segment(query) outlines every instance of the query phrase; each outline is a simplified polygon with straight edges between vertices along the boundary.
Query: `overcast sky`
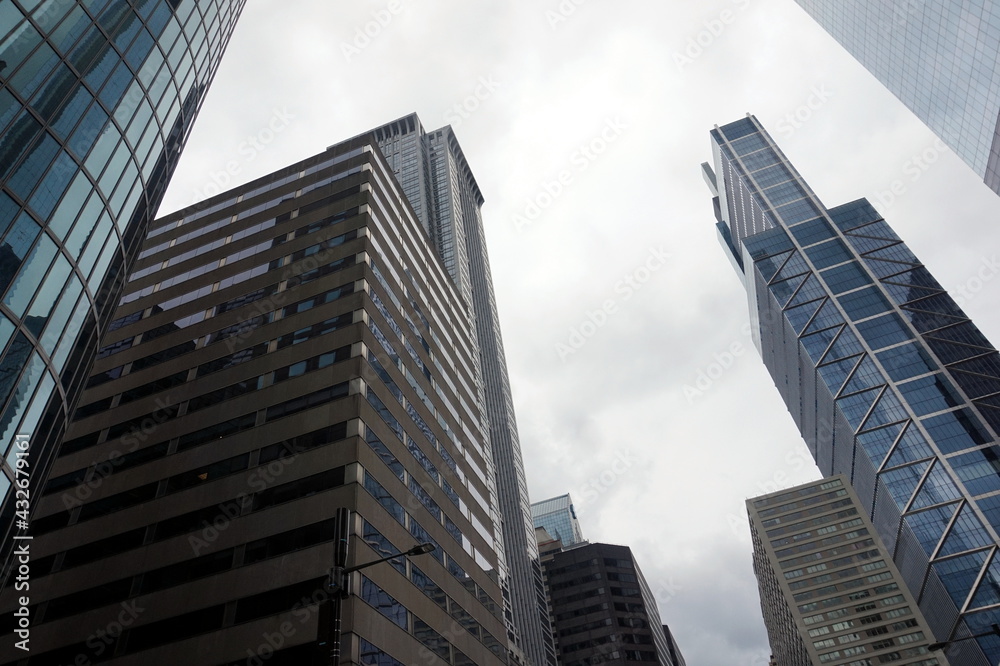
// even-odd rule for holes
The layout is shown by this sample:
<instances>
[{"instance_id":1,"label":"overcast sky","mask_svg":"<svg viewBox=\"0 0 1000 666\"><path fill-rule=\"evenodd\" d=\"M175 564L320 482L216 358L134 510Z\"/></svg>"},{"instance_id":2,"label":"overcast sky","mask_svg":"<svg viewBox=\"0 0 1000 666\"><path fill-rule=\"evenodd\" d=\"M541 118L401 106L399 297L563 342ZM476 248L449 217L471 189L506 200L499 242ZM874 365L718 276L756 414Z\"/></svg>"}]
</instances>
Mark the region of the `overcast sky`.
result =
<instances>
[{"instance_id":1,"label":"overcast sky","mask_svg":"<svg viewBox=\"0 0 1000 666\"><path fill-rule=\"evenodd\" d=\"M164 214L317 153L330 145L416 110L428 131L451 122L485 196L484 215L495 286L532 501L571 492L588 540L631 545L690 666L762 666L769 654L752 566L744 499L820 476L748 337L746 295L716 239L711 200L698 166L711 158L708 130L754 112L828 207L867 196L945 287L965 289L964 308L994 342L1000 341L996 255L1000 244L1000 199L791 0L710 0L699 2L620 0L516 0L468 3L403 0L251 0L244 12L160 212Z\"/></svg>"}]
</instances>

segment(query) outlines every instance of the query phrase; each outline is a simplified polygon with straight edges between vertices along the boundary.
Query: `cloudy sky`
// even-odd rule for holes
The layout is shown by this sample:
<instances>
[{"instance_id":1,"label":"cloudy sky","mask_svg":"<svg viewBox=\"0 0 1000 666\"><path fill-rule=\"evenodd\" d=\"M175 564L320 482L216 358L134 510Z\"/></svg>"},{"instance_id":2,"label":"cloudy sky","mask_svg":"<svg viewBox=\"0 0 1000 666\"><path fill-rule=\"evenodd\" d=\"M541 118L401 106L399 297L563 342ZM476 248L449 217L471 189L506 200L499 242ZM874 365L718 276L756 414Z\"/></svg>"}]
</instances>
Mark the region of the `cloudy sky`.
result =
<instances>
[{"instance_id":1,"label":"cloudy sky","mask_svg":"<svg viewBox=\"0 0 1000 666\"><path fill-rule=\"evenodd\" d=\"M161 210L164 214L322 151L324 147L416 110L428 130L452 123L487 200L483 212L532 501L571 491L589 540L631 545L690 666L761 666L769 653L752 568L744 499L820 476L748 337L746 296L715 238L711 201L698 166L711 158L708 130L754 112L821 198L831 207L867 195L946 287L965 290L964 308L990 338L1000 341L996 255L1000 244L1000 199L790 0L619 0L519 0L455 3L402 0L251 0L242 17Z\"/></svg>"}]
</instances>

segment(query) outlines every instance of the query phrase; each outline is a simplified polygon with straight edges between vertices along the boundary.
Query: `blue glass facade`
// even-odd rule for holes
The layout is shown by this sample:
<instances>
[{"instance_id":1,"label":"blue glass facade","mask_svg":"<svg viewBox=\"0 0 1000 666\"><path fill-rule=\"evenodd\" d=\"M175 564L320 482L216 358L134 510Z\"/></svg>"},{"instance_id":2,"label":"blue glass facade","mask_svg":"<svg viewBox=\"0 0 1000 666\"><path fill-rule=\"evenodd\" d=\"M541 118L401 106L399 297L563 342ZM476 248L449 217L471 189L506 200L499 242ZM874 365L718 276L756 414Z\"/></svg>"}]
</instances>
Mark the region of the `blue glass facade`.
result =
<instances>
[{"instance_id":1,"label":"blue glass facade","mask_svg":"<svg viewBox=\"0 0 1000 666\"><path fill-rule=\"evenodd\" d=\"M823 475L847 474L939 641L981 632L1000 620L1000 559L998 553L1000 490L1000 355L876 211L865 199L828 209L815 196L753 116L712 131L715 167L712 179L720 237L737 265L749 296L754 341ZM988 638L959 643L951 664L998 663L1000 639Z\"/></svg>"},{"instance_id":2,"label":"blue glass facade","mask_svg":"<svg viewBox=\"0 0 1000 666\"><path fill-rule=\"evenodd\" d=\"M881 82L984 179L988 186L1000 194L1000 29L1000 7L995 1L953 2L946 0L928 0L900 2L868 2L861 0L795 0Z\"/></svg>"},{"instance_id":3,"label":"blue glass facade","mask_svg":"<svg viewBox=\"0 0 1000 666\"><path fill-rule=\"evenodd\" d=\"M7 531L14 507L9 498L21 441L29 442L28 471L38 479L45 473L55 442L62 436L97 349L98 334L107 328L148 223L159 204L194 119L244 4L243 0L0 0L0 285L0 447L3 457L0 479L0 532Z\"/></svg>"},{"instance_id":4,"label":"blue glass facade","mask_svg":"<svg viewBox=\"0 0 1000 666\"><path fill-rule=\"evenodd\" d=\"M544 528L550 536L561 541L564 548L584 542L584 537L569 494L531 504L531 510L533 523L536 528Z\"/></svg>"}]
</instances>

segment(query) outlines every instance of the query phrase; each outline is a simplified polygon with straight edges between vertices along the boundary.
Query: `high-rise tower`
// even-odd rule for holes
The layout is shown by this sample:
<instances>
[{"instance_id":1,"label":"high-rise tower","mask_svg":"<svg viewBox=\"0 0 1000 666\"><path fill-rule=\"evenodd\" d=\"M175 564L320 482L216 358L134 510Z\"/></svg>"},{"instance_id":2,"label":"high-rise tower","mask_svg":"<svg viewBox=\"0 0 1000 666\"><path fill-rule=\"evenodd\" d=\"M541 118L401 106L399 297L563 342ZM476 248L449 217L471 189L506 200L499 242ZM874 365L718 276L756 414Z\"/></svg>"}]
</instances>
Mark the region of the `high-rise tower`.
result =
<instances>
[{"instance_id":1,"label":"high-rise tower","mask_svg":"<svg viewBox=\"0 0 1000 666\"><path fill-rule=\"evenodd\" d=\"M909 0L902 2L851 0L795 0L831 35L984 179L987 185L1000 195L1000 4L992 0L958 3L947 0Z\"/></svg>"},{"instance_id":2,"label":"high-rise tower","mask_svg":"<svg viewBox=\"0 0 1000 666\"><path fill-rule=\"evenodd\" d=\"M570 495L565 493L564 495L533 503L531 508L533 523L536 528L544 528L550 536L561 541L563 547L569 547L585 541Z\"/></svg>"},{"instance_id":3,"label":"high-rise tower","mask_svg":"<svg viewBox=\"0 0 1000 666\"><path fill-rule=\"evenodd\" d=\"M482 396L492 452L492 466L496 476L498 518L502 526L509 577L503 584L510 588L511 636L533 666L555 665L555 654L533 526L521 453L480 210L484 199L450 125L426 133L415 113L373 130L374 134L459 293L469 303L478 349L478 362L483 377Z\"/></svg>"},{"instance_id":4,"label":"high-rise tower","mask_svg":"<svg viewBox=\"0 0 1000 666\"><path fill-rule=\"evenodd\" d=\"M5 0L0 3L0 331L0 445L3 455L0 485L0 561L11 543L14 466L40 484L94 359L100 334L107 329L149 222L159 204L245 0L109 0L71 1Z\"/></svg>"},{"instance_id":5,"label":"high-rise tower","mask_svg":"<svg viewBox=\"0 0 1000 666\"><path fill-rule=\"evenodd\" d=\"M35 521L29 611L32 622L31 663L189 664L193 666L326 666L330 623L328 581L335 550L334 517L340 507L354 511L348 530L349 567L404 553L418 543L433 543L435 551L408 559L401 557L353 574L353 596L344 602L341 663L392 666L403 664L501 666L508 658L501 588L504 570L493 492L475 342L468 304L455 288L372 136L365 135L153 223L48 484ZM21 657L11 632L20 594L11 585L0 597L3 618L0 663Z\"/></svg>"},{"instance_id":6,"label":"high-rise tower","mask_svg":"<svg viewBox=\"0 0 1000 666\"><path fill-rule=\"evenodd\" d=\"M819 200L752 115L711 131L715 166L702 165L711 190L721 240L748 293L753 339L823 476L847 475L939 642L981 633L1000 620L1000 484L998 434L1000 427L1000 355L876 211L865 199L827 209ZM995 664L1000 658L1000 637L956 642L953 666Z\"/></svg>"},{"instance_id":7,"label":"high-rise tower","mask_svg":"<svg viewBox=\"0 0 1000 666\"><path fill-rule=\"evenodd\" d=\"M754 549L754 568L759 586L763 615L772 651L780 664L828 664L832 666L896 663L902 666L938 666L945 663L929 649L934 641L921 614L845 476L840 475L746 500Z\"/></svg>"}]
</instances>

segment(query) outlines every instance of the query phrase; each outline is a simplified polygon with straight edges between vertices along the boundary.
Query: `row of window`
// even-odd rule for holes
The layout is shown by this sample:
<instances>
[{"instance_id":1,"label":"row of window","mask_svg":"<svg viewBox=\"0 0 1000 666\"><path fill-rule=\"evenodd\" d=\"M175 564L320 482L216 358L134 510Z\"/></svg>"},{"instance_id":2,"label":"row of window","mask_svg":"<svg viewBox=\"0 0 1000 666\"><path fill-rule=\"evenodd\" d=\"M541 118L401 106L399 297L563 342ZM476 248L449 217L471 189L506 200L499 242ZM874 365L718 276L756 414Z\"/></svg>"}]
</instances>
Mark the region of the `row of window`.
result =
<instances>
[{"instance_id":1,"label":"row of window","mask_svg":"<svg viewBox=\"0 0 1000 666\"><path fill-rule=\"evenodd\" d=\"M251 347L243 349L202 364L196 370L196 378L251 360L269 351L282 349L339 329L353 322L353 312L335 316ZM280 309L281 319L333 302L354 292L354 283L350 282ZM265 324L275 321L274 312L269 313L222 328L205 337L206 347L234 336L246 337L247 333ZM134 360L129 369L134 372L170 361L197 348L197 341L189 341ZM160 378L130 390L128 400L123 392L120 405L158 391L159 387L168 388L179 383L168 378ZM109 397L97 402L85 405L78 409L74 419L80 419L110 408L113 399ZM94 376L87 387L93 387L124 375L126 366L122 365Z\"/></svg>"}]
</instances>

